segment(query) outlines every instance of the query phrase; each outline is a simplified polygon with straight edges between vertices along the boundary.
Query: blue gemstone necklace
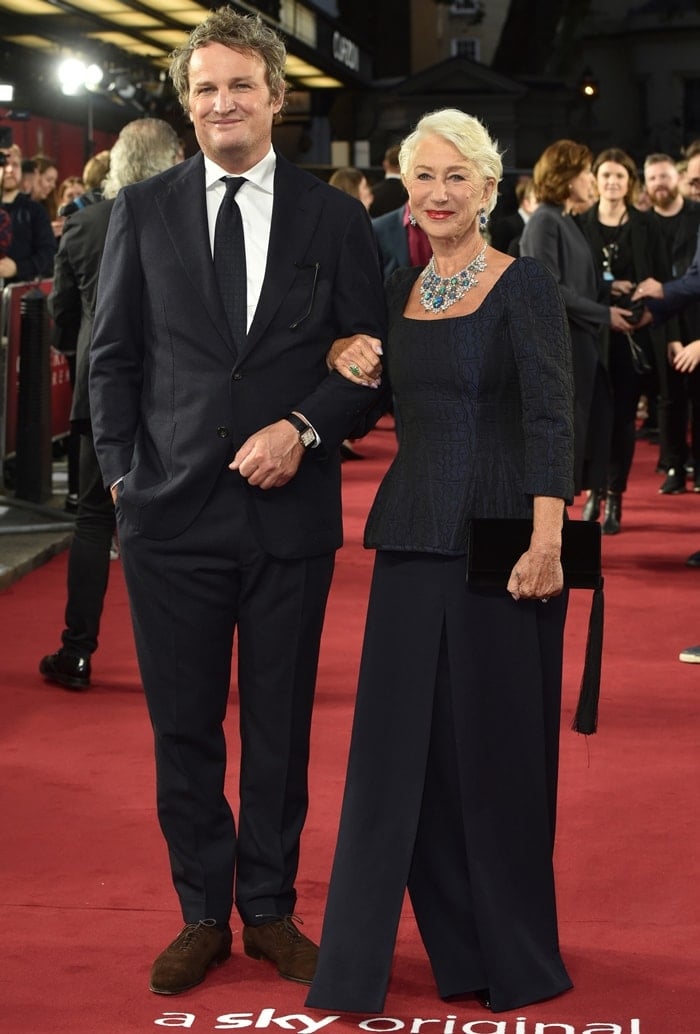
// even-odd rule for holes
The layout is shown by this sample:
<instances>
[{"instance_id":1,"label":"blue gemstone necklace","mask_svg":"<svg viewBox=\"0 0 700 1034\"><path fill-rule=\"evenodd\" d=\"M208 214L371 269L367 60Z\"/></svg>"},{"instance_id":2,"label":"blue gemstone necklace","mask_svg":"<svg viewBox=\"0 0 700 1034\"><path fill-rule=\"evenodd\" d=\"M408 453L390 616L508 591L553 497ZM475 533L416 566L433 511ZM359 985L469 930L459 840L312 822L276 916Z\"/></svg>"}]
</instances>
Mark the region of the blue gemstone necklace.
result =
<instances>
[{"instance_id":1,"label":"blue gemstone necklace","mask_svg":"<svg viewBox=\"0 0 700 1034\"><path fill-rule=\"evenodd\" d=\"M470 290L479 284L476 274L485 270L487 266L484 256L488 245L484 244L483 248L475 258L462 270L450 277L442 277L437 274L434 265L433 256L421 275L420 302L426 311L436 313L446 310L462 298Z\"/></svg>"}]
</instances>

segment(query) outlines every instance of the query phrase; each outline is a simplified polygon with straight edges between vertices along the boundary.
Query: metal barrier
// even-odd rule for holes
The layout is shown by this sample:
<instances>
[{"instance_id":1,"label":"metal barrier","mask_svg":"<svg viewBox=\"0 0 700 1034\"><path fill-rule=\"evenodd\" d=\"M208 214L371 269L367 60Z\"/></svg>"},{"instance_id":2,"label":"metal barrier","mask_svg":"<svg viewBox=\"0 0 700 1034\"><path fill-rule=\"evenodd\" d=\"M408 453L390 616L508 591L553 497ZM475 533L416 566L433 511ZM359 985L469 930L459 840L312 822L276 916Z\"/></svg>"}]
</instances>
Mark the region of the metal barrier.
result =
<instances>
[{"instance_id":1,"label":"metal barrier","mask_svg":"<svg viewBox=\"0 0 700 1034\"><path fill-rule=\"evenodd\" d=\"M53 283L50 278L33 283L10 284L3 289L0 316L3 350L0 383L0 452L3 472L5 463L14 457L16 492L18 498L42 504L51 496L51 471L52 441L66 436L70 431L70 412L72 393L68 363L64 356L51 347L52 328L46 300ZM0 477L0 484L4 484L4 472Z\"/></svg>"}]
</instances>

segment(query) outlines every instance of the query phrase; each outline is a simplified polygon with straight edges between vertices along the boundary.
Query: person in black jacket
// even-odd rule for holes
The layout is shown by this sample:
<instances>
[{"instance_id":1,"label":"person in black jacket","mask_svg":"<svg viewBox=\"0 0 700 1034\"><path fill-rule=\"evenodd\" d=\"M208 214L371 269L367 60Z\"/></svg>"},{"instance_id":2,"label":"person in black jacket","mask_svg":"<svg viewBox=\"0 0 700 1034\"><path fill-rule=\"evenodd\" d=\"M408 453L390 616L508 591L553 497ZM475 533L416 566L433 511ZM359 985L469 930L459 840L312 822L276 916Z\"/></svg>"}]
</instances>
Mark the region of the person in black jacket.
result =
<instances>
[{"instance_id":1,"label":"person in black jacket","mask_svg":"<svg viewBox=\"0 0 700 1034\"><path fill-rule=\"evenodd\" d=\"M369 209L370 217L375 218L402 207L408 197L401 178L398 163L398 157L399 147L395 145L387 149L382 163L385 173L384 179L372 185L373 199Z\"/></svg>"},{"instance_id":2,"label":"person in black jacket","mask_svg":"<svg viewBox=\"0 0 700 1034\"><path fill-rule=\"evenodd\" d=\"M699 235L692 261L684 273L672 280L662 282L652 277L647 278L638 284L633 295L633 300L643 300L647 308L645 319L659 323L666 321L692 304L700 301L700 237ZM694 374L700 366L700 339L690 342L675 353L672 360L675 370L683 374ZM700 568L700 550L687 557L686 563L689 567Z\"/></svg>"},{"instance_id":3,"label":"person in black jacket","mask_svg":"<svg viewBox=\"0 0 700 1034\"><path fill-rule=\"evenodd\" d=\"M106 185L106 200L91 204L67 218L56 258L54 282L48 303L57 329L56 345L60 351L64 343L76 350L76 375L71 413L71 427L80 434L79 492L75 530L68 558L67 599L61 649L42 658L38 670L46 680L72 690L84 690L90 685L92 656L97 648L100 622L109 573L110 551L115 528L115 513L111 494L104 486L93 443L88 390L89 351L96 300L99 269L113 203L119 189L170 167L175 163L178 141L174 130L161 119L145 118L127 124L113 148L111 168Z\"/></svg>"},{"instance_id":4,"label":"person in black jacket","mask_svg":"<svg viewBox=\"0 0 700 1034\"><path fill-rule=\"evenodd\" d=\"M498 149L479 120L453 108L426 115L401 147L401 164L413 215L430 240L434 256L425 268L399 269L386 284L389 319L382 392L393 395L401 428L398 453L382 482L366 525L365 545L377 550L363 648L346 786L317 970L306 1005L329 1011L379 1012L383 1008L406 886L441 997L474 996L494 1011L518 1008L572 987L558 945L552 855L555 824L563 630L567 603L560 558L565 501L573 496L573 387L570 340L564 306L553 275L535 258L513 259L489 246L482 233L503 171ZM470 519L486 516L532 520L530 543L499 588L477 589L466 578ZM371 384L377 342L364 337L332 357L337 372Z\"/></svg>"},{"instance_id":5,"label":"person in black jacket","mask_svg":"<svg viewBox=\"0 0 700 1034\"><path fill-rule=\"evenodd\" d=\"M147 181L125 187L115 201L102 260L90 360L90 405L95 444L104 479L115 499L122 561L134 624L139 665L154 733L158 811L185 925L150 968L150 989L157 994L179 994L205 979L211 966L231 956L233 903L243 925L242 950L288 980L311 981L318 948L294 923L300 839L307 809L310 729L321 633L336 553L342 542L340 447L377 395L328 371L326 356L334 339L361 331L384 337L386 304L368 212L360 202L290 162L272 146L272 124L284 105L286 51L281 38L260 19L221 6L196 27L171 59L171 77L202 151ZM240 720L235 748L223 723L231 692L233 641ZM226 795L227 755L239 759L237 821Z\"/></svg>"},{"instance_id":6,"label":"person in black jacket","mask_svg":"<svg viewBox=\"0 0 700 1034\"><path fill-rule=\"evenodd\" d=\"M534 183L531 177L522 177L515 187L515 195L519 206L515 212L494 219L490 228L491 245L497 249L517 257L519 253L520 237L530 217L537 207L538 202L535 194Z\"/></svg>"},{"instance_id":7,"label":"person in black jacket","mask_svg":"<svg viewBox=\"0 0 700 1034\"><path fill-rule=\"evenodd\" d=\"M4 257L0 258L0 278L6 282L25 282L52 276L56 244L49 216L41 204L32 200L20 191L21 179L21 150L14 144L1 152L5 159L5 164L0 167L0 177L2 184L2 207L11 217L12 239Z\"/></svg>"},{"instance_id":8,"label":"person in black jacket","mask_svg":"<svg viewBox=\"0 0 700 1034\"><path fill-rule=\"evenodd\" d=\"M691 431L690 453L694 466L694 490L700 493L700 370L681 374L672 363L677 352L690 342L700 338L700 300L690 304L678 313L679 339L670 353L659 356L659 383L660 387L659 426L661 441L661 461L666 471L666 477L658 492L664 494L678 494L686 491L686 463L689 457L687 436L689 419ZM692 262L700 226L700 203L684 197L680 190L678 171L672 157L656 152L646 157L644 165L645 184L653 206L652 217L658 222L671 256L671 276L684 274ZM700 175L700 153L689 157L688 170L693 181Z\"/></svg>"},{"instance_id":9,"label":"person in black jacket","mask_svg":"<svg viewBox=\"0 0 700 1034\"><path fill-rule=\"evenodd\" d=\"M599 278L600 297L624 308L637 282L652 274L664 280L670 273L670 256L656 220L648 212L639 212L633 205L637 181L636 166L631 157L616 147L600 152L593 165L600 200L577 219L591 249ZM605 345L605 361L612 389L613 407L613 423L606 483L592 486L584 511L584 519L598 519L601 503L605 497L605 513L602 528L603 534L617 534L621 529L622 497L626 489L635 447L636 412L643 378L661 358L665 364L667 344L678 337L678 321L674 320L662 328L632 328L628 331L610 328Z\"/></svg>"},{"instance_id":10,"label":"person in black jacket","mask_svg":"<svg viewBox=\"0 0 700 1034\"><path fill-rule=\"evenodd\" d=\"M590 248L574 216L590 207L589 200L594 191L595 181L591 171L593 156L586 144L562 138L546 148L534 166L533 178L539 203L524 229L520 244L520 254L540 260L555 276L567 311L572 346L575 392L574 406L575 444L574 476L577 493L584 489L598 488L606 483L610 448L610 431L612 420L612 403L608 375L605 369L603 343L607 330L632 331L632 325L626 320L632 311L600 299L601 290L600 279Z\"/></svg>"}]
</instances>

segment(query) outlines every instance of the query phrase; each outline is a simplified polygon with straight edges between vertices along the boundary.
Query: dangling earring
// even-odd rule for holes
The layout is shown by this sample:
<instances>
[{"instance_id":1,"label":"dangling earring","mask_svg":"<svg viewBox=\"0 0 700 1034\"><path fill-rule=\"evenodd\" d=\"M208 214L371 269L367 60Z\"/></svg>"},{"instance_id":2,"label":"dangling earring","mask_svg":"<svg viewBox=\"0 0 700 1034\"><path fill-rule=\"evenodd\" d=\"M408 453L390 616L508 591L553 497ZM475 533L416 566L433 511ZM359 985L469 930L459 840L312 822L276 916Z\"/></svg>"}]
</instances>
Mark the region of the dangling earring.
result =
<instances>
[{"instance_id":1,"label":"dangling earring","mask_svg":"<svg viewBox=\"0 0 700 1034\"><path fill-rule=\"evenodd\" d=\"M417 222L415 218L411 212L409 215L409 222L412 227L416 227L417 226Z\"/></svg>"},{"instance_id":2,"label":"dangling earring","mask_svg":"<svg viewBox=\"0 0 700 1034\"><path fill-rule=\"evenodd\" d=\"M488 223L488 217L484 208L481 208L479 212L479 229L481 233L485 233Z\"/></svg>"}]
</instances>

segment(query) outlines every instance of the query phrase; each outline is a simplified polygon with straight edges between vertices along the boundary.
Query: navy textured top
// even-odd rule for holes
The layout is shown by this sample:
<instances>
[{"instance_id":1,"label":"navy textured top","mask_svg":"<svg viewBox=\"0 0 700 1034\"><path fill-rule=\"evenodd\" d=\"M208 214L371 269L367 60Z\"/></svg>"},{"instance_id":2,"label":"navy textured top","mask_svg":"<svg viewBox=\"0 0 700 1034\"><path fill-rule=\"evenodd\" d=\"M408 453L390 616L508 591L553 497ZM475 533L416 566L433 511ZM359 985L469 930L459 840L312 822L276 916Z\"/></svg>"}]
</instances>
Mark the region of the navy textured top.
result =
<instances>
[{"instance_id":1,"label":"navy textured top","mask_svg":"<svg viewBox=\"0 0 700 1034\"><path fill-rule=\"evenodd\" d=\"M394 399L399 435L399 451L381 484L366 525L365 545L371 548L417 551L456 555L466 552L469 519L477 517L531 517L534 495L573 498L573 394L569 332L565 310L554 278L537 260L523 257L509 266L474 313L435 320L406 319L403 315L406 300L420 270L399 270L387 283L390 326L384 362Z\"/></svg>"}]
</instances>

